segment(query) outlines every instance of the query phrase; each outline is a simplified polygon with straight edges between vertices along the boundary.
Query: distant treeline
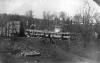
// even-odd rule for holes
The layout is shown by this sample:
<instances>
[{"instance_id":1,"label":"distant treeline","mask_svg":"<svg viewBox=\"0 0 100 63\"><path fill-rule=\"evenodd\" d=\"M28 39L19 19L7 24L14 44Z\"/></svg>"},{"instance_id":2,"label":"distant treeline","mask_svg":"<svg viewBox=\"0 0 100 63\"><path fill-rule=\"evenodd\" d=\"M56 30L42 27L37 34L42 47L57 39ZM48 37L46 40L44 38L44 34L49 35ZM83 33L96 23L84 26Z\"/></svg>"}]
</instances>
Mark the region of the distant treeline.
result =
<instances>
[{"instance_id":1,"label":"distant treeline","mask_svg":"<svg viewBox=\"0 0 100 63\"><path fill-rule=\"evenodd\" d=\"M67 19L67 21L62 22L59 18L51 19L50 20L48 16L48 19L40 19L27 16L23 15L13 14L8 14L4 13L6 14L0 14L0 26L4 24L4 22L11 21L23 21L24 23L25 28L37 29L46 30L54 30L55 26L60 26L64 29L62 30L65 31L66 27L66 25L62 25L63 23L66 24L71 24L71 20L69 19ZM68 28L68 25L67 26ZM65 28L63 28L63 27L64 27ZM67 29L67 31L68 31L68 30Z\"/></svg>"}]
</instances>

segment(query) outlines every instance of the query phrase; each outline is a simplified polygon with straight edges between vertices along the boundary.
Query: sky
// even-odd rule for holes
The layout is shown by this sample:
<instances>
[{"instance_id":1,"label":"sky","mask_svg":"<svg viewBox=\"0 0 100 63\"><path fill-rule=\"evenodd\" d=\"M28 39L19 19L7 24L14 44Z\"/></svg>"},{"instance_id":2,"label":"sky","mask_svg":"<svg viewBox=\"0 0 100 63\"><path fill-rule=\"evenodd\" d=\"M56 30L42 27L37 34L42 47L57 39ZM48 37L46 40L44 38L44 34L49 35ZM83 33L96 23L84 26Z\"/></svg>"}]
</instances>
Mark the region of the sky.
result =
<instances>
[{"instance_id":1,"label":"sky","mask_svg":"<svg viewBox=\"0 0 100 63\"><path fill-rule=\"evenodd\" d=\"M43 12L44 11L52 13L63 11L70 15L71 16L75 15L77 12L77 11L80 7L81 6L83 5L83 0L0 0L0 13L16 14L25 15L26 11L27 11L31 10L35 12L34 13L35 17L42 18ZM97 10L99 10L100 12L100 8L93 0L89 0L90 5Z\"/></svg>"}]
</instances>

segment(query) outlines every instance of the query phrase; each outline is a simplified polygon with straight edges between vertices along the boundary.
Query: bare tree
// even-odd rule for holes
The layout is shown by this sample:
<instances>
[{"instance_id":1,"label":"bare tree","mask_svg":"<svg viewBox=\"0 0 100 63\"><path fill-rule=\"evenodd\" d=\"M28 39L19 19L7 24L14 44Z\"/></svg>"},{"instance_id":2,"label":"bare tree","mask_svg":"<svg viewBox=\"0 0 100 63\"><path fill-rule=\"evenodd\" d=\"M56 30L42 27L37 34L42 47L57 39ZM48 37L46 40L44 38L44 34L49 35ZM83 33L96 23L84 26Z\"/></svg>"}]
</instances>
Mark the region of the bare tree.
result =
<instances>
[{"instance_id":1,"label":"bare tree","mask_svg":"<svg viewBox=\"0 0 100 63\"><path fill-rule=\"evenodd\" d=\"M33 18L34 17L33 12L34 11L30 10L28 11L27 11L25 15L28 17L32 17Z\"/></svg>"},{"instance_id":2,"label":"bare tree","mask_svg":"<svg viewBox=\"0 0 100 63\"><path fill-rule=\"evenodd\" d=\"M47 29L48 31L51 26L53 21L54 15L55 14L50 14L50 12L45 12L44 10L43 15L43 20L42 24L43 28Z\"/></svg>"},{"instance_id":3,"label":"bare tree","mask_svg":"<svg viewBox=\"0 0 100 63\"><path fill-rule=\"evenodd\" d=\"M98 37L96 38L100 39L100 13L95 13L95 15L93 17L95 21L94 27L94 31L98 33Z\"/></svg>"},{"instance_id":4,"label":"bare tree","mask_svg":"<svg viewBox=\"0 0 100 63\"><path fill-rule=\"evenodd\" d=\"M59 16L62 21L66 21L67 17L68 17L67 13L66 13L62 11L60 13L59 11Z\"/></svg>"},{"instance_id":5,"label":"bare tree","mask_svg":"<svg viewBox=\"0 0 100 63\"><path fill-rule=\"evenodd\" d=\"M95 11L90 5L88 1L89 0L85 0L87 1L84 1L84 5L81 10L79 14L79 15L76 16L78 22L80 22L78 28L78 29L82 35L84 41L84 45L87 46L90 42L91 38L90 40L93 30L94 32L93 25L93 21L94 23L93 18L93 17L95 13Z\"/></svg>"},{"instance_id":6,"label":"bare tree","mask_svg":"<svg viewBox=\"0 0 100 63\"><path fill-rule=\"evenodd\" d=\"M35 21L33 19L34 17L33 12L34 11L30 10L28 11L27 11L25 15L27 18L28 23L28 27L30 27L34 22L34 25L36 25ZM26 23L27 23L27 22L26 21Z\"/></svg>"},{"instance_id":7,"label":"bare tree","mask_svg":"<svg viewBox=\"0 0 100 63\"><path fill-rule=\"evenodd\" d=\"M59 13L59 18L61 19L62 25L62 31L65 32L71 32L72 26L72 21L68 15L68 14L62 11L60 12Z\"/></svg>"}]
</instances>

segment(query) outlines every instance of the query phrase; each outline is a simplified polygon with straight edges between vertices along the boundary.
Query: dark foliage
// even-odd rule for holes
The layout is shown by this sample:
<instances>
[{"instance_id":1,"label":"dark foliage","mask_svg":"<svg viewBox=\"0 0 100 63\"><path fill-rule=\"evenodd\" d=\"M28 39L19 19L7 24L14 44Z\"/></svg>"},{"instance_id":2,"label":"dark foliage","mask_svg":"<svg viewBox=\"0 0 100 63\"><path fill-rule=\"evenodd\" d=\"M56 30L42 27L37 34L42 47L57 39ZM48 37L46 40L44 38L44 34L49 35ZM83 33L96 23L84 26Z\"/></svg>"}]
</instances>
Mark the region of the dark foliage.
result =
<instances>
[{"instance_id":1,"label":"dark foliage","mask_svg":"<svg viewBox=\"0 0 100 63\"><path fill-rule=\"evenodd\" d=\"M99 5L100 5L100 0L93 0Z\"/></svg>"}]
</instances>

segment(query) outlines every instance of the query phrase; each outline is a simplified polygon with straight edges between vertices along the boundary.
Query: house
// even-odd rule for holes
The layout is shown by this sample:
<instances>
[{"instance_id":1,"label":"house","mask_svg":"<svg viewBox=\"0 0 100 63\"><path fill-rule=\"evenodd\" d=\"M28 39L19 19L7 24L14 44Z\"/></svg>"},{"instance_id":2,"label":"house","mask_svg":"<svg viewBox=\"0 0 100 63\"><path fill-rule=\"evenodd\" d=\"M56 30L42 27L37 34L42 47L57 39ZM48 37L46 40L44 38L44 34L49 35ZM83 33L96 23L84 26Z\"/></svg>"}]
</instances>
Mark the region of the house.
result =
<instances>
[{"instance_id":1,"label":"house","mask_svg":"<svg viewBox=\"0 0 100 63\"><path fill-rule=\"evenodd\" d=\"M62 32L62 27L60 26L55 26L55 27L54 31L57 32Z\"/></svg>"},{"instance_id":2,"label":"house","mask_svg":"<svg viewBox=\"0 0 100 63\"><path fill-rule=\"evenodd\" d=\"M0 31L0 35L3 36L10 36L12 32L13 33L20 33L20 21L7 21L4 26L1 27Z\"/></svg>"}]
</instances>

